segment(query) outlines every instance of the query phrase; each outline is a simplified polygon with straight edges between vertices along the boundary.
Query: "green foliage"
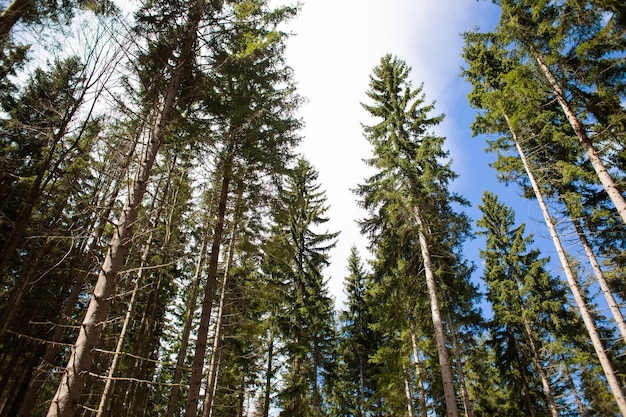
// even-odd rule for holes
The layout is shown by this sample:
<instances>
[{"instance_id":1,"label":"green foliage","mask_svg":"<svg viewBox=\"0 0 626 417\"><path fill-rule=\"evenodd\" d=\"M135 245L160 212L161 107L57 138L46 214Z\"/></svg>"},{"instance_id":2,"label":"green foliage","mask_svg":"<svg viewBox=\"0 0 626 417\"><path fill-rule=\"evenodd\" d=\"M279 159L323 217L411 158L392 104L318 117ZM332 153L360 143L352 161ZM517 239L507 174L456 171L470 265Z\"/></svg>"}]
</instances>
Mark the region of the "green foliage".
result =
<instances>
[{"instance_id":1,"label":"green foliage","mask_svg":"<svg viewBox=\"0 0 626 417\"><path fill-rule=\"evenodd\" d=\"M288 366L285 376L285 387L280 394L282 408L281 415L289 416L304 415L317 415L322 412L323 401L318 381L324 379L324 369L330 369L334 345L334 322L333 301L328 295L327 284L323 277L323 268L328 265L328 252L334 245L338 233L318 230L329 220L325 215L328 209L325 203L325 194L317 183L318 174L307 160L301 158L287 176L284 188L281 192L278 206L274 213L275 226L265 253L268 259L274 260L268 273L272 275L281 289L283 307L279 327L285 344Z\"/></svg>"},{"instance_id":2,"label":"green foliage","mask_svg":"<svg viewBox=\"0 0 626 417\"><path fill-rule=\"evenodd\" d=\"M455 206L467 204L462 197L450 191L450 183L456 178L444 147L445 138L435 135L433 130L443 119L443 115L431 116L435 105L426 103L421 86L414 89L409 78L410 69L405 62L387 54L373 71L367 93L372 103L362 105L375 119L375 124L364 126L363 130L373 149L373 157L366 162L378 171L356 189L361 204L368 212L368 217L360 222L362 233L369 237L371 249L375 255L374 270L375 279L368 289L372 297L372 329L385 334L372 361L381 365L381 372L375 376L377 387L374 403L383 404L397 414L407 407L404 388L405 370L415 368L409 359L415 354L410 348L412 336L420 343L433 338L433 321L425 319L431 315L429 304L432 299L426 290L421 244L417 238L418 233L417 210L424 224L422 232L431 255L440 299L445 291L461 294L468 294L468 298L450 300L449 308L454 321L458 318L455 311L461 312L477 293L466 281L470 278L461 262L460 247L470 232L468 218L455 210ZM445 407L441 379L437 374L437 346L426 343L420 346L427 350L419 353L432 367L432 373L423 372L419 381L416 374L410 381L414 394L422 390L421 386L427 386L427 403L419 404L421 408L430 406L442 412ZM392 367L388 352L396 350L403 346L404 357L395 357Z\"/></svg>"}]
</instances>

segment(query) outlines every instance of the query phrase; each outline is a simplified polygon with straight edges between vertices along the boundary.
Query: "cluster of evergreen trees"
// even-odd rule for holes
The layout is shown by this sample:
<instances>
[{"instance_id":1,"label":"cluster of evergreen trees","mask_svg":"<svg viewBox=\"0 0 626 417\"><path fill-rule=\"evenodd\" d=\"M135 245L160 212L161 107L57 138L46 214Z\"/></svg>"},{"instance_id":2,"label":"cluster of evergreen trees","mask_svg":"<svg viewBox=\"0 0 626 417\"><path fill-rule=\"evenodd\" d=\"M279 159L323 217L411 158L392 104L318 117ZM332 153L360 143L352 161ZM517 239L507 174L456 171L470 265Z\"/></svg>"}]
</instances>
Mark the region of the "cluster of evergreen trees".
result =
<instances>
[{"instance_id":1,"label":"cluster of evergreen trees","mask_svg":"<svg viewBox=\"0 0 626 417\"><path fill-rule=\"evenodd\" d=\"M347 306L337 314L323 274L339 232L326 230L328 203L314 167L296 151L301 123L294 114L301 102L284 55L286 34L279 27L298 12L297 6L272 7L268 0L154 0L142 2L130 18L111 1L14 0L0 17L0 416L396 416L625 416L626 328L619 304L626 296L626 208L623 191L626 181L626 25L623 4L606 0L499 0L502 16L495 31L465 33L463 75L473 88L468 100L478 111L473 132L489 135L489 151L496 155L494 166L503 181L514 182L539 203L564 273L554 276L512 209L490 192L484 194L475 231L462 209L469 203L449 188L455 176L437 126L443 119L410 80L410 66L389 54L373 70L364 106L374 121L362 130L372 149L372 175L354 188L367 217L358 221L373 256L368 267L353 248L346 282ZM463 254L463 243L477 233L485 237L482 278ZM485 318L476 277L482 279L492 314ZM607 309L597 308L596 281Z\"/></svg>"}]
</instances>

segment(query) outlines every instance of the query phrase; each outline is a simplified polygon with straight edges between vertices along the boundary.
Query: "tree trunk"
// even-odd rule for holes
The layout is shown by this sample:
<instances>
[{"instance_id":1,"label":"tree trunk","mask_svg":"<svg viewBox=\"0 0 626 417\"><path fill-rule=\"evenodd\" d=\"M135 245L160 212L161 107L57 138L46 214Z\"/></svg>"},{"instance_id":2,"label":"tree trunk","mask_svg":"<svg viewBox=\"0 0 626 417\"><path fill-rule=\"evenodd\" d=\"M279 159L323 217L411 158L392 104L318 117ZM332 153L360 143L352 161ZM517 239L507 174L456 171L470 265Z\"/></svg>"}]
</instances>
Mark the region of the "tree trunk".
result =
<instances>
[{"instance_id":1,"label":"tree trunk","mask_svg":"<svg viewBox=\"0 0 626 417\"><path fill-rule=\"evenodd\" d=\"M221 290L217 321L215 325L213 348L209 365L202 417L208 417L213 407L214 395L217 377L218 356L222 335L222 329L226 306L226 299L228 280L233 259L234 251L234 244L236 232L236 224L234 224L230 239L228 253L228 258L223 276Z\"/></svg>"},{"instance_id":2,"label":"tree trunk","mask_svg":"<svg viewBox=\"0 0 626 417\"><path fill-rule=\"evenodd\" d=\"M187 352L195 308L196 306L200 277L208 245L208 237L206 232L208 229L209 216L207 216L207 221L205 225L205 231L201 245L200 252L196 263L196 267L193 279L191 283L190 294L187 309L187 313L181 337L181 344L178 353L176 367L172 384L172 389L168 403L166 417L172 417L175 413L180 391L180 382L182 378L182 373Z\"/></svg>"},{"instance_id":3,"label":"tree trunk","mask_svg":"<svg viewBox=\"0 0 626 417\"><path fill-rule=\"evenodd\" d=\"M96 417L101 417L104 415L105 407L110 395L114 377L121 355L126 335L139 293L139 290L143 282L144 271L151 248L154 234L154 230L152 230L149 235L143 252L141 256L140 266L130 300L127 307L123 324L117 341L116 348L113 354L113 359L108 372L96 415Z\"/></svg>"},{"instance_id":4,"label":"tree trunk","mask_svg":"<svg viewBox=\"0 0 626 417\"><path fill-rule=\"evenodd\" d=\"M437 284L434 275L429 246L426 237L427 226L425 225L418 205L413 206L416 223L418 226L418 235L424 266L424 271L430 300L432 319L434 328L438 354L446 407L446 415L449 417L458 417L457 402L453 381L452 373L447 350L444 329L441 317L437 292Z\"/></svg>"},{"instance_id":5,"label":"tree trunk","mask_svg":"<svg viewBox=\"0 0 626 417\"><path fill-rule=\"evenodd\" d=\"M421 412L421 417L427 417L427 410L425 389L424 384L422 378L422 373L420 364L419 351L418 347L416 330L414 320L410 315L409 320L410 327L412 347L414 359L414 364L416 376L417 383L419 388L419 397Z\"/></svg>"},{"instance_id":6,"label":"tree trunk","mask_svg":"<svg viewBox=\"0 0 626 417\"><path fill-rule=\"evenodd\" d=\"M160 144L172 119L172 115L182 80L183 69L192 58L197 31L202 16L204 1L197 0L190 11L186 34L181 47L181 54L167 88L160 119L153 132L144 152L137 176L123 209L118 223L115 229L104 261L77 338L55 395L51 402L47 417L72 417L77 409L87 376L92 366L93 350L99 342L101 332L111 307L111 298L115 293L118 273L123 266L132 235L132 227L137 217L140 206Z\"/></svg>"},{"instance_id":7,"label":"tree trunk","mask_svg":"<svg viewBox=\"0 0 626 417\"><path fill-rule=\"evenodd\" d=\"M221 244L224 227L226 211L229 193L229 188L232 177L232 170L234 147L234 140L230 140L224 163L224 170L216 220L207 275L207 281L205 287L203 303L196 343L185 413L185 417L196 417L200 395L200 391L203 373L204 361L206 355L208 334L210 322L210 318L217 281L217 274Z\"/></svg>"},{"instance_id":8,"label":"tree trunk","mask_svg":"<svg viewBox=\"0 0 626 417\"><path fill-rule=\"evenodd\" d=\"M543 367L539 351L535 339L534 334L527 319L523 316L524 312L522 312L522 317L524 326L530 345L532 353L532 360L540 376L544 393L551 412L552 417L558 417L559 415L558 408L553 396L548 377Z\"/></svg>"},{"instance_id":9,"label":"tree trunk","mask_svg":"<svg viewBox=\"0 0 626 417\"><path fill-rule=\"evenodd\" d=\"M586 235L581 225L580 220L572 218L573 225L579 238L592 267L595 277L598 282L611 312L625 344L626 346L626 323L616 300L615 299L597 259L586 237Z\"/></svg>"},{"instance_id":10,"label":"tree trunk","mask_svg":"<svg viewBox=\"0 0 626 417\"><path fill-rule=\"evenodd\" d=\"M271 383L273 375L273 361L274 339L273 331L270 327L269 334L269 341L267 361L266 370L266 375L264 399L263 412L263 417L269 417L269 413L271 396L271 392L272 388Z\"/></svg>"},{"instance_id":11,"label":"tree trunk","mask_svg":"<svg viewBox=\"0 0 626 417\"><path fill-rule=\"evenodd\" d=\"M541 70L551 86L554 93L563 111L582 145L585 152L606 192L614 205L623 222L626 224L626 201L612 178L597 152L588 136L586 131L567 100L565 93L559 84L551 70L545 62L544 58L540 53L536 53L535 56Z\"/></svg>"},{"instance_id":12,"label":"tree trunk","mask_svg":"<svg viewBox=\"0 0 626 417\"><path fill-rule=\"evenodd\" d=\"M561 353L561 359L567 379L568 383L571 387L573 397L577 406L578 412L580 417L587 417L587 412L586 414L585 407L578 393L578 389L577 388L565 357Z\"/></svg>"},{"instance_id":13,"label":"tree trunk","mask_svg":"<svg viewBox=\"0 0 626 417\"><path fill-rule=\"evenodd\" d=\"M17 22L21 17L26 10L33 4L34 0L13 0L0 15L0 40L4 40L8 37L10 32L12 28Z\"/></svg>"},{"instance_id":14,"label":"tree trunk","mask_svg":"<svg viewBox=\"0 0 626 417\"><path fill-rule=\"evenodd\" d=\"M365 417L365 388L364 365L364 361L363 354L359 352L359 403L358 412L360 417Z\"/></svg>"},{"instance_id":15,"label":"tree trunk","mask_svg":"<svg viewBox=\"0 0 626 417\"><path fill-rule=\"evenodd\" d=\"M403 365L404 382L405 390L405 396L407 403L407 416L410 417L415 417L413 406L413 401L411 392L410 385L406 370Z\"/></svg>"},{"instance_id":16,"label":"tree trunk","mask_svg":"<svg viewBox=\"0 0 626 417\"><path fill-rule=\"evenodd\" d=\"M119 187L115 185L110 196L104 204L105 210L99 214L98 218L93 220L93 224L96 230L82 263L75 281L62 309L59 320L54 329L53 334L42 358L39 367L33 371L31 382L25 395L18 413L18 417L30 417L33 408L36 404L40 389L46 381L49 369L54 359L58 354L61 348L59 344L65 333L68 320L77 304L89 269L89 265L96 250L100 244L103 233L119 191ZM94 202L94 206L98 205Z\"/></svg>"},{"instance_id":17,"label":"tree trunk","mask_svg":"<svg viewBox=\"0 0 626 417\"><path fill-rule=\"evenodd\" d=\"M319 386L318 381L319 355L319 349L317 343L314 337L313 345L312 358L312 381L313 387L312 400L311 402L313 414L315 416L321 416L321 399Z\"/></svg>"},{"instance_id":18,"label":"tree trunk","mask_svg":"<svg viewBox=\"0 0 626 417\"><path fill-rule=\"evenodd\" d=\"M517 370L522 385L523 395L528 407L528 411L531 417L536 417L535 404L530 393L530 389L528 383L528 372L527 368L526 363L522 362L517 344L516 338L509 326L507 324L506 328L506 332L508 340L508 345L514 347L515 361L516 366L517 364Z\"/></svg>"},{"instance_id":19,"label":"tree trunk","mask_svg":"<svg viewBox=\"0 0 626 417\"><path fill-rule=\"evenodd\" d=\"M541 192L519 140L507 115L504 116L506 120L523 164L534 192L557 253L567 281L571 290L580 313L610 387L621 413L626 416L626 400L623 393L621 385L618 379L612 364L605 350L591 314L577 282L573 271L570 265L558 234L556 228L553 223Z\"/></svg>"},{"instance_id":20,"label":"tree trunk","mask_svg":"<svg viewBox=\"0 0 626 417\"><path fill-rule=\"evenodd\" d=\"M449 311L447 311L447 319L450 330L451 338L455 359L455 363L459 380L460 385L461 383L461 390L465 413L467 417L473 417L472 407L470 401L466 383L465 375L463 370L463 366L460 355L460 351L456 335L456 331L451 315Z\"/></svg>"}]
</instances>

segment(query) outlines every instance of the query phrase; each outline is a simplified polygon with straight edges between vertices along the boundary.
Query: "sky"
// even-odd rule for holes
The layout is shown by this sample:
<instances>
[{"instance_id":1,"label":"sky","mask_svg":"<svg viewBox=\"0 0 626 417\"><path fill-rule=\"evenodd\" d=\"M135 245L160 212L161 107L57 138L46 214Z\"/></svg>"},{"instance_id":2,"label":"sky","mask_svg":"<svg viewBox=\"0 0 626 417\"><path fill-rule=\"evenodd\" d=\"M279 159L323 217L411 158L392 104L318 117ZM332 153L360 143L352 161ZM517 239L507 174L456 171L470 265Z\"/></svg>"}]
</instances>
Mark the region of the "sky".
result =
<instances>
[{"instance_id":1,"label":"sky","mask_svg":"<svg viewBox=\"0 0 626 417\"><path fill-rule=\"evenodd\" d=\"M481 216L477 207L485 190L493 192L516 210L516 220L527 222L527 232L537 234L539 238L547 234L539 221L541 216L534 202L520 199L519 188L514 185L507 187L497 182L495 172L489 165L494 157L485 153L485 138L473 138L469 129L476 112L468 106L467 96L471 88L460 75L464 63L461 56L463 42L461 34L472 29L491 30L497 22L499 10L488 0L305 0L299 15L284 28L294 34L287 42L287 64L293 68L300 95L308 100L298 112L305 124L300 152L318 169L320 186L326 190L329 213L328 231L341 231L336 247L330 252L331 262L324 275L330 277L329 287L339 309L345 301L343 278L348 275L347 262L351 247L355 245L363 257L367 258L367 240L360 235L356 220L367 214L358 207L357 198L351 191L371 173L362 160L370 156L370 148L362 133L362 124L372 121L359 103L367 102L366 92L372 70L386 53L390 53L404 60L412 67L411 78L414 87L423 83L426 102L435 102L435 114L443 113L447 116L434 132L446 138L454 170L459 176L452 188L472 203L465 211L474 221ZM483 243L479 238L465 244L464 253L478 267L473 278L479 281L481 271L478 253ZM280 5L288 2L274 1Z\"/></svg>"}]
</instances>

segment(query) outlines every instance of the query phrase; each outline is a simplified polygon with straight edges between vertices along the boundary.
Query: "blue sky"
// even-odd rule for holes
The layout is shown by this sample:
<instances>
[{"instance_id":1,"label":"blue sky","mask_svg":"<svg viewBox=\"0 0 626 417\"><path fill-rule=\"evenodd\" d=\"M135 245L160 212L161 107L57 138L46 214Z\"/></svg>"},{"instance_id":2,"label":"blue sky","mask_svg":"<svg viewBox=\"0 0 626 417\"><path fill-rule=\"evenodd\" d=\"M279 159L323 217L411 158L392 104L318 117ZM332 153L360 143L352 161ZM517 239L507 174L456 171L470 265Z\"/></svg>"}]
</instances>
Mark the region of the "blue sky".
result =
<instances>
[{"instance_id":1,"label":"blue sky","mask_svg":"<svg viewBox=\"0 0 626 417\"><path fill-rule=\"evenodd\" d=\"M463 63L461 53L463 42L460 34L476 27L488 31L496 25L499 11L489 0L309 0L304 2L301 14L286 27L294 33L287 45L287 62L294 70L300 93L309 100L299 112L306 125L301 152L312 162L320 174L319 180L326 191L330 207L328 229L341 232L337 246L331 253L331 265L325 272L330 278L330 288L340 307L345 298L342 283L347 273L347 259L351 245L356 245L363 256L367 255L365 239L359 235L355 220L365 215L357 206L355 195L350 191L369 174L362 160L370 155L369 145L362 135L361 123L368 123L368 116L359 103L364 102L370 73L384 54L391 53L406 61L412 68L413 86L423 83L427 101L436 101L436 113L446 113L446 118L435 132L447 138L454 170L460 175L453 188L473 204L464 211L474 219L481 217L478 209L483 191L490 190L515 209L518 222L527 222L527 232L535 234L538 240L547 234L535 202L519 198L519 188L513 185L507 187L497 182L494 170L488 166L494 158L484 152L486 138L472 138L470 128L475 112L466 102L470 87L460 76ZM482 239L475 239L465 245L466 257L480 266L479 251L483 244ZM475 279L480 279L480 267L475 274Z\"/></svg>"}]
</instances>

